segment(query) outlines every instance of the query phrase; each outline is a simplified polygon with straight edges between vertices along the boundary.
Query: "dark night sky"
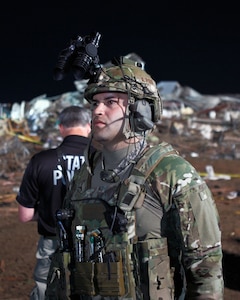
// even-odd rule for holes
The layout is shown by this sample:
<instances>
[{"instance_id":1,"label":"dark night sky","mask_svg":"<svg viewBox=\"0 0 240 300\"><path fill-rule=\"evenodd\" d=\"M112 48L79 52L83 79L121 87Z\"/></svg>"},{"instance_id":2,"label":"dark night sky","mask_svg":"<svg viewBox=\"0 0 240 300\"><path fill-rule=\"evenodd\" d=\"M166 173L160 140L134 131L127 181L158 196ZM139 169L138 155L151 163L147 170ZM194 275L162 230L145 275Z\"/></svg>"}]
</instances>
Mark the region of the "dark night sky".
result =
<instances>
[{"instance_id":1,"label":"dark night sky","mask_svg":"<svg viewBox=\"0 0 240 300\"><path fill-rule=\"evenodd\" d=\"M240 93L239 75L240 57L240 22L238 10L231 6L219 7L197 7L197 1L192 8L183 1L176 6L173 1L158 2L158 7L149 1L143 6L132 4L136 1L113 1L108 4L102 1L95 2L69 1L61 3L53 1L33 1L26 5L16 4L12 2L6 3L6 9L1 9L0 16L1 32L0 39L1 43L0 54L1 79L0 103L28 101L40 95L45 94L49 97L75 90L74 77L70 74L61 81L54 81L53 76L53 69L56 63L59 52L69 44L70 40L78 35L84 36L89 34L93 31L98 31L102 34L98 53L102 64L108 61L113 57L134 52L145 60L145 68L157 82L167 80L176 80L183 86L189 86L203 94Z\"/></svg>"}]
</instances>

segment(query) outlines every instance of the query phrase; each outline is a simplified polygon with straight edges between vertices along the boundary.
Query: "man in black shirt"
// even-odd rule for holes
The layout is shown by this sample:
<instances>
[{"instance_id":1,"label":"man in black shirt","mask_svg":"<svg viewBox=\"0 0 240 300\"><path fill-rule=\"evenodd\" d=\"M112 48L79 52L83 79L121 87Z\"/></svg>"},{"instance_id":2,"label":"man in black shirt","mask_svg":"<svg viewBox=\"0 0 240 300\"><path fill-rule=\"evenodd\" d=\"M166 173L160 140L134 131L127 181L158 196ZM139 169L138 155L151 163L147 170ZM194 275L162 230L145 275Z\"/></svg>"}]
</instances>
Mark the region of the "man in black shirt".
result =
<instances>
[{"instance_id":1,"label":"man in black shirt","mask_svg":"<svg viewBox=\"0 0 240 300\"><path fill-rule=\"evenodd\" d=\"M31 294L30 299L35 300L44 299L47 277L50 264L49 256L55 251L58 245L56 237L56 220L55 216L56 210L60 208L66 192L68 184L71 180L75 170L80 169L84 161L84 152L90 139L88 139L91 129L91 112L86 108L75 106L71 106L64 109L59 116L59 130L63 139L62 143L55 149L44 150L34 155L30 160L25 171L20 188L19 192L16 198L18 205L18 213L20 222L38 221L38 232L40 236L36 255L37 261L34 273L34 278L36 285Z\"/></svg>"}]
</instances>

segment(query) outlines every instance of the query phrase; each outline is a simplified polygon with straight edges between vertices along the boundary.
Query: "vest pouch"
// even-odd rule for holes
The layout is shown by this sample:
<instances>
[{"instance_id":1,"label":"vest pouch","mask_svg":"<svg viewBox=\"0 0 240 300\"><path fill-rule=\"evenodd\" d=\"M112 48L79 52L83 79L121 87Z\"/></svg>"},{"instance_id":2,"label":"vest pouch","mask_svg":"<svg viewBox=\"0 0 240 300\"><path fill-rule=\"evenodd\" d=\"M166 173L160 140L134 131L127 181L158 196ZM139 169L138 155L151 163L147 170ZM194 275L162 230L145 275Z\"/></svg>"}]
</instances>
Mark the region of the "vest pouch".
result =
<instances>
[{"instance_id":1,"label":"vest pouch","mask_svg":"<svg viewBox=\"0 0 240 300\"><path fill-rule=\"evenodd\" d=\"M93 296L97 295L106 296L123 296L125 293L124 279L123 272L123 267L122 258L118 261L110 261L95 263L97 262L76 262L76 265L74 273L74 281L75 285L74 292L78 295L86 295Z\"/></svg>"},{"instance_id":2,"label":"vest pouch","mask_svg":"<svg viewBox=\"0 0 240 300\"><path fill-rule=\"evenodd\" d=\"M150 261L149 259L148 265L149 279L149 290L151 298L152 299L164 299L169 300L173 299L174 290L173 290L172 286L172 282L171 273L169 273L170 265L169 257L166 255L156 255L158 256L153 256ZM150 250L150 254L151 256L151 252Z\"/></svg>"},{"instance_id":3,"label":"vest pouch","mask_svg":"<svg viewBox=\"0 0 240 300\"><path fill-rule=\"evenodd\" d=\"M96 263L95 268L96 266L96 276L97 286L99 290L99 294L102 296L123 296L125 293L124 281L123 272L122 261L118 261L120 262L112 262Z\"/></svg>"},{"instance_id":4,"label":"vest pouch","mask_svg":"<svg viewBox=\"0 0 240 300\"><path fill-rule=\"evenodd\" d=\"M86 295L93 296L97 294L95 282L94 272L95 268L95 263L89 262L76 262L76 268L74 272L74 279L75 287L74 289L76 294L81 295Z\"/></svg>"},{"instance_id":5,"label":"vest pouch","mask_svg":"<svg viewBox=\"0 0 240 300\"><path fill-rule=\"evenodd\" d=\"M166 239L150 239L150 240L138 243L138 252L142 260L141 271L140 275L143 286L148 287L146 288L149 292L149 299L160 299L169 300L173 299L174 291L173 278L173 274L170 268L170 259L168 255L168 251ZM146 278L149 278L147 283Z\"/></svg>"}]
</instances>

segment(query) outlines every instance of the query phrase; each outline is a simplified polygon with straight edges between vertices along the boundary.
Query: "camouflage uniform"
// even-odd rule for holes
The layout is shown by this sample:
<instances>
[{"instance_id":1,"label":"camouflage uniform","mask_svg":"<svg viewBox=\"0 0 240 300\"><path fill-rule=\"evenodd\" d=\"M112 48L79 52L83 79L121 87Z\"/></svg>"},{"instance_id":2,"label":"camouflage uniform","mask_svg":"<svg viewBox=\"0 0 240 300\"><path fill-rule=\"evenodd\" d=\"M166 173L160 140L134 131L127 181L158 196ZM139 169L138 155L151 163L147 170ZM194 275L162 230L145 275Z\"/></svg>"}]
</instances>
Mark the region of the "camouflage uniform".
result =
<instances>
[{"instance_id":1,"label":"camouflage uniform","mask_svg":"<svg viewBox=\"0 0 240 300\"><path fill-rule=\"evenodd\" d=\"M176 261L181 260L186 278L182 280L178 289L178 300L184 293L184 282L187 281L186 292L186 299L223 299L222 257L221 240L221 233L219 227L219 218L213 198L206 184L201 178L191 164L176 154L170 154L163 158L161 162L152 171L145 184L146 188L146 193L142 204L136 205L132 212L124 212L128 215L128 223L131 228L131 222L135 223L135 233L132 235L132 229L128 230L128 234L115 234L113 238L105 221L103 200L113 206L116 202L116 196L115 191L119 190L119 183L101 186L91 189L91 178L85 166L76 174L70 191L66 198L66 203L70 204L76 211L72 229L78 224L84 224L90 231L96 228L101 228L105 237L105 244L109 246L108 252L115 243L115 250L120 244L122 248L125 242L127 248L131 243L138 249L137 255L142 257L142 266L140 262L140 291L136 296L103 297L98 299L162 299L176 299L173 295L175 287L172 280L174 268L178 268ZM155 154L155 160L162 148L167 147L167 143L163 143L158 146L159 150ZM184 275L179 270L176 279ZM169 259L167 250L169 253L172 267L170 271ZM81 287L81 276L76 279ZM141 169L143 175L147 170ZM84 297L80 299L96 299ZM145 246L148 242L152 246ZM148 275L153 277L148 279Z\"/></svg>"}]
</instances>

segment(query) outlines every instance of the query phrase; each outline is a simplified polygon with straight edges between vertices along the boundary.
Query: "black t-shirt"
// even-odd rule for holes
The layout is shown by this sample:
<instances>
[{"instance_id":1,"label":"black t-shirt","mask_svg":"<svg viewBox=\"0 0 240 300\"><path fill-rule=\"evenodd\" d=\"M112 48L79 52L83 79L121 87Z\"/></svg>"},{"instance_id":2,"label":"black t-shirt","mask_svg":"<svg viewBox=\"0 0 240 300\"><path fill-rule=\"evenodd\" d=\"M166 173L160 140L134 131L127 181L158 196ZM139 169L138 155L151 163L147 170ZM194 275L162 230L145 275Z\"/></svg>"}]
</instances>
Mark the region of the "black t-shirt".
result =
<instances>
[{"instance_id":1,"label":"black t-shirt","mask_svg":"<svg viewBox=\"0 0 240 300\"><path fill-rule=\"evenodd\" d=\"M56 221L55 214L57 209L61 208L66 191L66 187L65 183L71 180L75 171L81 167L85 160L84 155L84 151L86 148L89 140L85 137L74 135L66 137L58 148L54 149L43 150L32 157L27 166L21 183L19 192L16 198L17 202L23 206L29 208L35 208L38 212L39 216L38 223L38 234L45 236L52 236L56 235Z\"/></svg>"}]
</instances>

